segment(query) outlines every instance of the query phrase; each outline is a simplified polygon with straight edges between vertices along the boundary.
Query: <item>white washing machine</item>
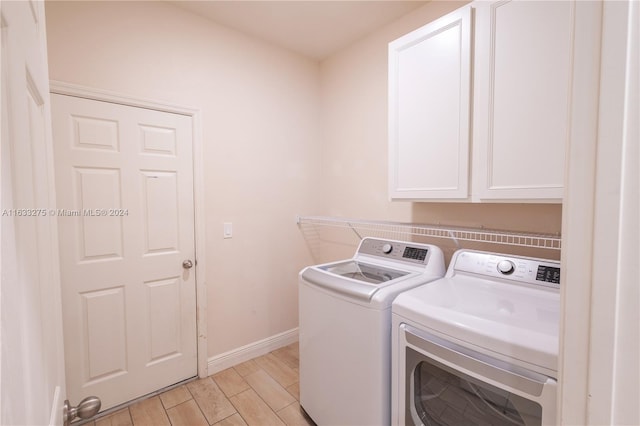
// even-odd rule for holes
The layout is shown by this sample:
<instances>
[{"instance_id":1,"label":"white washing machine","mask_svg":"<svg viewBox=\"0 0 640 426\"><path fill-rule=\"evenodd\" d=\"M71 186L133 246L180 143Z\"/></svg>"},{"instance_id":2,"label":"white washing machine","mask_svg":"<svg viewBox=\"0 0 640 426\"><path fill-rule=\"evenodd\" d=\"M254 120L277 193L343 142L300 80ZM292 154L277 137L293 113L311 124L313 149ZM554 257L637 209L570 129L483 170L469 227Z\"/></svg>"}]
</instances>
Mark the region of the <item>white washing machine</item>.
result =
<instances>
[{"instance_id":1,"label":"white washing machine","mask_svg":"<svg viewBox=\"0 0 640 426\"><path fill-rule=\"evenodd\" d=\"M392 425L550 425L556 423L556 391L560 305L559 282L561 265L554 261L463 250L454 254L445 278L404 293L393 304L393 330Z\"/></svg>"},{"instance_id":2,"label":"white washing machine","mask_svg":"<svg viewBox=\"0 0 640 426\"><path fill-rule=\"evenodd\" d=\"M442 251L436 246L404 242L365 238L361 242L353 259L304 268L300 274L299 298L300 384L300 404L311 418L319 425L384 425L390 423L391 397L390 393L391 371L391 303L399 293L442 277L445 271Z\"/></svg>"}]
</instances>

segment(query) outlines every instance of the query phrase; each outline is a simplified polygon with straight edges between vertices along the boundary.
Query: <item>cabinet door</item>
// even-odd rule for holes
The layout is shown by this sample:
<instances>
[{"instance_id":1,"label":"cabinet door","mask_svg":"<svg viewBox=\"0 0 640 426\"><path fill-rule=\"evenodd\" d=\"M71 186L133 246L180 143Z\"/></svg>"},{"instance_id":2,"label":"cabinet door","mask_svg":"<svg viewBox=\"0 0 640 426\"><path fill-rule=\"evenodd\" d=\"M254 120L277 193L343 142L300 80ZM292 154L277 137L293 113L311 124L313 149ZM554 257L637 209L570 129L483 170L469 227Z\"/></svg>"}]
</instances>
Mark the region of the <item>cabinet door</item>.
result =
<instances>
[{"instance_id":1,"label":"cabinet door","mask_svg":"<svg viewBox=\"0 0 640 426\"><path fill-rule=\"evenodd\" d=\"M474 198L485 199L562 201L563 192L565 149L568 138L572 67L573 1L494 1L475 3L474 108L473 130L474 158Z\"/></svg>"},{"instance_id":2,"label":"cabinet door","mask_svg":"<svg viewBox=\"0 0 640 426\"><path fill-rule=\"evenodd\" d=\"M443 17L389 44L389 189L391 199L467 199L469 178L470 48L471 8L465 7Z\"/></svg>"}]
</instances>

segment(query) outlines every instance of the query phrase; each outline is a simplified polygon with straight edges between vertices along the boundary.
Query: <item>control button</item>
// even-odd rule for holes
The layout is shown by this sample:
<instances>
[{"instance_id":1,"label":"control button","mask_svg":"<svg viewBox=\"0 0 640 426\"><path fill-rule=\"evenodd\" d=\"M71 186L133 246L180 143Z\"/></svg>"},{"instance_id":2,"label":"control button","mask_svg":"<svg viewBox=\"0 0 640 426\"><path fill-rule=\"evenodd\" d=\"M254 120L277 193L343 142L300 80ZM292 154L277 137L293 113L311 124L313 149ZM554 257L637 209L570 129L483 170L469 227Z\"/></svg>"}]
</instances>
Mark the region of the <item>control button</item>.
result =
<instances>
[{"instance_id":1,"label":"control button","mask_svg":"<svg viewBox=\"0 0 640 426\"><path fill-rule=\"evenodd\" d=\"M386 244L383 245L382 248L383 253L388 254L393 250L393 248L391 244L386 243Z\"/></svg>"},{"instance_id":2,"label":"control button","mask_svg":"<svg viewBox=\"0 0 640 426\"><path fill-rule=\"evenodd\" d=\"M514 263L508 260L502 260L497 264L497 268L499 272L503 274L508 275L514 272L515 268L515 267Z\"/></svg>"}]
</instances>

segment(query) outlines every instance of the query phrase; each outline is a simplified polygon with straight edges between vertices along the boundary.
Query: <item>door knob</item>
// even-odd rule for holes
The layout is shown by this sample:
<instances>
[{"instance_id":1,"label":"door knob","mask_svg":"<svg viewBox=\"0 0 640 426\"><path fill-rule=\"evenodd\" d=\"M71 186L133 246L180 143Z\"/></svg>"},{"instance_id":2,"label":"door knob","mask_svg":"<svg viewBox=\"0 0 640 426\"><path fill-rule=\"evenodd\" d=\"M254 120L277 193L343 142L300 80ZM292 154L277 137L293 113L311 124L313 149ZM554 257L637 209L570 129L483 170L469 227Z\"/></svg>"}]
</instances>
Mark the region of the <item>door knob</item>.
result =
<instances>
[{"instance_id":1,"label":"door knob","mask_svg":"<svg viewBox=\"0 0 640 426\"><path fill-rule=\"evenodd\" d=\"M182 265L184 269L189 269L193 267L193 262L190 260L187 260L183 261Z\"/></svg>"},{"instance_id":2,"label":"door knob","mask_svg":"<svg viewBox=\"0 0 640 426\"><path fill-rule=\"evenodd\" d=\"M63 421L65 426L69 425L73 419L77 417L84 419L89 419L97 414L101 407L101 401L98 397L90 396L85 398L79 403L77 407L72 407L69 402L69 400L65 400L63 408Z\"/></svg>"}]
</instances>

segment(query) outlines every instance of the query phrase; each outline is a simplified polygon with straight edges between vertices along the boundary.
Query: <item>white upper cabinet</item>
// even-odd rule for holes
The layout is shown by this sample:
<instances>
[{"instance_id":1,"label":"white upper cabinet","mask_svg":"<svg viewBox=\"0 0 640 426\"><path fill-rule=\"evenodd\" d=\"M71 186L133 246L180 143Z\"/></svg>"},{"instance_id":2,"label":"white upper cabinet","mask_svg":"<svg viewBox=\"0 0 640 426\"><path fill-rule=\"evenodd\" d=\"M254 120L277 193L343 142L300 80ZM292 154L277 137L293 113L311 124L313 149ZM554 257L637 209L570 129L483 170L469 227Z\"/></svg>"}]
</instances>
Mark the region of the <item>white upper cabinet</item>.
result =
<instances>
[{"instance_id":1,"label":"white upper cabinet","mask_svg":"<svg viewBox=\"0 0 640 426\"><path fill-rule=\"evenodd\" d=\"M390 195L391 199L536 202L562 202L565 150L569 134L573 56L574 1L476 1L393 42L389 46L389 93Z\"/></svg>"},{"instance_id":2,"label":"white upper cabinet","mask_svg":"<svg viewBox=\"0 0 640 426\"><path fill-rule=\"evenodd\" d=\"M390 189L392 198L407 199L438 198L467 198L469 165L471 57L471 7L466 7L437 20L391 43L389 47L389 95Z\"/></svg>"},{"instance_id":3,"label":"white upper cabinet","mask_svg":"<svg viewBox=\"0 0 640 426\"><path fill-rule=\"evenodd\" d=\"M569 134L572 61L573 3L568 1L501 1L497 2L479 2L475 5L474 108L473 134L474 160L473 195L483 200L506 199L562 200L564 175L565 150Z\"/></svg>"}]
</instances>

